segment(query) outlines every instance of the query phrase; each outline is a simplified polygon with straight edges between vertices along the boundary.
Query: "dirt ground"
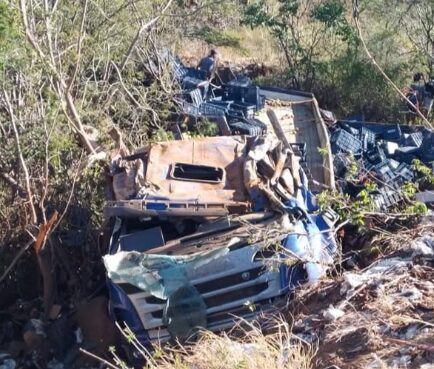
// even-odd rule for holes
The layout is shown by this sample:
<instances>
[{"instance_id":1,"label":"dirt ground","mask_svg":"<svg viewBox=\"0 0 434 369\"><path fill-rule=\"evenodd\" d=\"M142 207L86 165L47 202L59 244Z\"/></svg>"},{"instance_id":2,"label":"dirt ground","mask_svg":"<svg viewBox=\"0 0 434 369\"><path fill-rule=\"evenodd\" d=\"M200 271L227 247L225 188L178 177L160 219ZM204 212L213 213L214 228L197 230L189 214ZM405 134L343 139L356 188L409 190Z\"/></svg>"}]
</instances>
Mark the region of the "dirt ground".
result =
<instances>
[{"instance_id":1,"label":"dirt ground","mask_svg":"<svg viewBox=\"0 0 434 369\"><path fill-rule=\"evenodd\" d=\"M333 279L324 281L316 286L298 291L293 300L294 326L292 332L306 342L317 347L313 367L319 369L334 365L340 369L371 368L415 368L429 369L434 361L434 236L431 225L415 238L409 234L396 237L389 253L382 255L364 269L347 271Z\"/></svg>"}]
</instances>

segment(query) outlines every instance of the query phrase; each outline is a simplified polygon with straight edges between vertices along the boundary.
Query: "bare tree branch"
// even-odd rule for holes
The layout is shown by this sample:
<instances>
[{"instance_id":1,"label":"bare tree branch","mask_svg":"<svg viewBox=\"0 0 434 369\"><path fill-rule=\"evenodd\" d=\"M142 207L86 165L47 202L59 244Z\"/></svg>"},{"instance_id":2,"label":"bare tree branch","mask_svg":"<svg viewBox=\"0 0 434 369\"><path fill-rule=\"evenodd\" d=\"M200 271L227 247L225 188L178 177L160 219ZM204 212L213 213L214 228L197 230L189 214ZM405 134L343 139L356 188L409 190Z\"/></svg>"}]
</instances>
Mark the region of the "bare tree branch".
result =
<instances>
[{"instance_id":1,"label":"bare tree branch","mask_svg":"<svg viewBox=\"0 0 434 369\"><path fill-rule=\"evenodd\" d=\"M120 65L120 70L122 71L125 67L140 38L144 31L148 29L155 24L168 9L172 3L173 1L174 0L169 0L160 12L160 14L149 21L148 22L141 25L130 45L125 55L123 60Z\"/></svg>"},{"instance_id":2,"label":"bare tree branch","mask_svg":"<svg viewBox=\"0 0 434 369\"><path fill-rule=\"evenodd\" d=\"M377 62L368 49L366 44L360 27L357 13L354 13L353 16L360 41L368 58L374 66L384 78L400 96L400 97L406 101L408 105L412 107L425 124L427 126L432 129L434 129L434 127L428 120L420 111L419 108L414 105L395 84L388 76Z\"/></svg>"},{"instance_id":3,"label":"bare tree branch","mask_svg":"<svg viewBox=\"0 0 434 369\"><path fill-rule=\"evenodd\" d=\"M37 54L41 62L45 64L51 72L59 86L59 96L64 107L64 111L67 116L68 120L71 124L72 127L78 134L85 149L91 154L96 154L95 149L89 140L74 102L73 96L72 96L62 75L50 59L50 58L45 55L33 34L29 26L27 11L26 0L20 0L20 13L26 36L30 44ZM48 33L47 35L48 39L50 37Z\"/></svg>"},{"instance_id":4,"label":"bare tree branch","mask_svg":"<svg viewBox=\"0 0 434 369\"><path fill-rule=\"evenodd\" d=\"M123 81L120 70L119 69L116 65L116 64L112 62L112 65L117 73L120 83L125 92L134 104L140 109L151 113L153 117L154 123L157 124L157 119L158 115L152 108L143 106L132 94L128 89L124 82Z\"/></svg>"},{"instance_id":5,"label":"bare tree branch","mask_svg":"<svg viewBox=\"0 0 434 369\"><path fill-rule=\"evenodd\" d=\"M26 189L27 194L29 199L29 203L32 215L32 219L34 224L38 223L37 222L37 216L35 208L33 201L33 195L30 182L30 177L28 169L23 156L21 147L19 134L16 125L16 118L7 92L3 88L3 94L4 98L10 118L14 133L17 146L17 149L22 169L23 169L25 177Z\"/></svg>"},{"instance_id":6,"label":"bare tree branch","mask_svg":"<svg viewBox=\"0 0 434 369\"><path fill-rule=\"evenodd\" d=\"M25 189L21 187L19 183L11 176L7 173L3 171L4 170L0 168L0 178L1 178L7 183L11 186L14 191L17 191L20 197L26 197L27 195L27 193Z\"/></svg>"},{"instance_id":7,"label":"bare tree branch","mask_svg":"<svg viewBox=\"0 0 434 369\"><path fill-rule=\"evenodd\" d=\"M81 53L82 45L85 35L84 28L86 17L88 5L88 0L85 0L82 16L79 34L77 42L77 58L75 68L66 91L70 92L73 85L80 66L81 58Z\"/></svg>"}]
</instances>

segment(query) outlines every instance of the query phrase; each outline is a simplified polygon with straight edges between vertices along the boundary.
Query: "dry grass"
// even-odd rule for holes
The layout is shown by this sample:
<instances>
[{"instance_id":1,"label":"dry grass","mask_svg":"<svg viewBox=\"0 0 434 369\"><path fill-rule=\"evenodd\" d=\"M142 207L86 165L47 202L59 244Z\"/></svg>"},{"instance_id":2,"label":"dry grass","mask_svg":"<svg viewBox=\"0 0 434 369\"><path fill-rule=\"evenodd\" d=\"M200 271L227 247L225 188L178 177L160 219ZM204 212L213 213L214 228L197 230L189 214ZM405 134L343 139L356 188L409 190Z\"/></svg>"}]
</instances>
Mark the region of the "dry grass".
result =
<instances>
[{"instance_id":1,"label":"dry grass","mask_svg":"<svg viewBox=\"0 0 434 369\"><path fill-rule=\"evenodd\" d=\"M312 347L302 342L291 334L291 329L287 322L276 321L276 333L265 335L256 326L242 321L243 329L239 324L236 334L226 333L217 334L206 331L202 332L200 337L194 344L180 345L173 347L158 347L152 357L143 352L144 356L148 357L148 369L233 369L310 369L314 351Z\"/></svg>"},{"instance_id":2,"label":"dry grass","mask_svg":"<svg viewBox=\"0 0 434 369\"><path fill-rule=\"evenodd\" d=\"M229 47L218 47L221 57L223 63L229 65L245 65L253 63L260 64L264 64L268 66L279 66L283 65L283 57L273 39L265 29L258 28L252 30L246 27L240 27L240 28L228 31L234 36L240 39L241 49ZM209 52L210 47L211 49L215 45L210 45L198 40L181 40L179 47L175 50L182 60L191 65L197 64L198 60Z\"/></svg>"},{"instance_id":3,"label":"dry grass","mask_svg":"<svg viewBox=\"0 0 434 369\"><path fill-rule=\"evenodd\" d=\"M310 368L310 362L311 358L304 353L300 346L296 347L289 347L284 342L280 343L274 342L272 336L255 337L254 341L241 343L231 340L227 335L219 336L208 333L198 343L186 352L179 351L170 355L157 367L171 369L191 368L204 369L231 369L236 368L257 369L292 368L297 369Z\"/></svg>"}]
</instances>

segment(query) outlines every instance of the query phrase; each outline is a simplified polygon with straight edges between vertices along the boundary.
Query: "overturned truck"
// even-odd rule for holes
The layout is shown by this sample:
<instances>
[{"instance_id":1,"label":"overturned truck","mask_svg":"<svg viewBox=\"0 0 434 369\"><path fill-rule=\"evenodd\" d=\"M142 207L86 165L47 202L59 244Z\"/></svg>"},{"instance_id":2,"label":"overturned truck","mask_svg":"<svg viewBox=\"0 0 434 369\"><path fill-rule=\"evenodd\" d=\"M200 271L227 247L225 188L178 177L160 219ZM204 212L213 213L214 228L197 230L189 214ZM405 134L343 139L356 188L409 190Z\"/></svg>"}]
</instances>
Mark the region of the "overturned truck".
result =
<instances>
[{"instance_id":1,"label":"overturned truck","mask_svg":"<svg viewBox=\"0 0 434 369\"><path fill-rule=\"evenodd\" d=\"M232 327L237 319L255 319L265 324L269 313L274 312L284 304L291 289L302 283L317 281L332 263L336 248L334 233L335 214L331 211L321 213L315 203L315 193L325 188L334 188L333 164L327 130L315 99L312 94L260 87L236 78L212 91L210 86L181 65L175 63L176 74L185 89L180 99L181 119L191 120L208 119L218 127L220 136L184 140L180 131L177 140L157 143L129 155L121 151L113 157L111 169L114 199L106 204L105 213L111 224L111 240L104 261L107 270L111 312L119 323L128 325L143 344L150 345L156 340L163 342L172 339L184 340L192 337L199 328L217 331Z\"/></svg>"},{"instance_id":2,"label":"overturned truck","mask_svg":"<svg viewBox=\"0 0 434 369\"><path fill-rule=\"evenodd\" d=\"M251 319L264 312L275 310L279 300L287 294L291 288L305 281L314 281L323 275L336 250L332 229L334 218L332 214L317 214L313 196L308 187L308 180L294 153L284 149L280 141L267 138L232 136L158 143L141 153L141 159L134 154L130 162L128 158L120 160L129 171L118 173L122 190L129 186L123 180L131 181L129 199L119 199L126 193L115 191L118 199L107 204L106 215L112 219L113 229L109 252L104 259L109 278L112 311L118 320L127 323L144 344L156 339L163 341L172 338L188 338L198 326L219 331L232 326L237 318Z\"/></svg>"},{"instance_id":3,"label":"overturned truck","mask_svg":"<svg viewBox=\"0 0 434 369\"><path fill-rule=\"evenodd\" d=\"M103 258L108 274L111 310L117 320L128 325L143 344L151 344L154 340L187 339L200 327L215 331L232 327L237 319L258 319L279 308L290 290L301 283L314 281L323 275L332 262L336 249L333 228L335 217L331 211L321 214L315 204L314 191L334 186L330 148L326 130L313 96L262 90L265 109L256 113L267 126L267 133L259 136L222 136L156 143L131 155L115 157L112 164L114 200L107 203L105 211L111 222L112 232L108 254ZM325 148L327 155L318 155L318 147Z\"/></svg>"}]
</instances>

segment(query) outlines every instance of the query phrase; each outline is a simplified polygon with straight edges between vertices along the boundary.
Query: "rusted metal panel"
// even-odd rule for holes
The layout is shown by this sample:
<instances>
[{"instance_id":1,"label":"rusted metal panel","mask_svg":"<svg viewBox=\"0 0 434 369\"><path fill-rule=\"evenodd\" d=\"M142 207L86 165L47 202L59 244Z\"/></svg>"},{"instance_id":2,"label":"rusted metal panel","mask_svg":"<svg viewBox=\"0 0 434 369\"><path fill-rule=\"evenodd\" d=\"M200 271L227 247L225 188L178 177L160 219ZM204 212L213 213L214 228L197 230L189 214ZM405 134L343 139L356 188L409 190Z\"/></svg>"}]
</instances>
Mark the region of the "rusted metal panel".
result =
<instances>
[{"instance_id":1,"label":"rusted metal panel","mask_svg":"<svg viewBox=\"0 0 434 369\"><path fill-rule=\"evenodd\" d=\"M243 184L242 168L246 155L246 138L237 136L211 137L188 140L157 143L151 148L146 166L145 181L158 189L158 195L179 200L187 200L194 199L205 202L243 202L249 200ZM221 181L193 180L182 180L173 177L173 166L177 163L182 163L220 168L225 172Z\"/></svg>"}]
</instances>

